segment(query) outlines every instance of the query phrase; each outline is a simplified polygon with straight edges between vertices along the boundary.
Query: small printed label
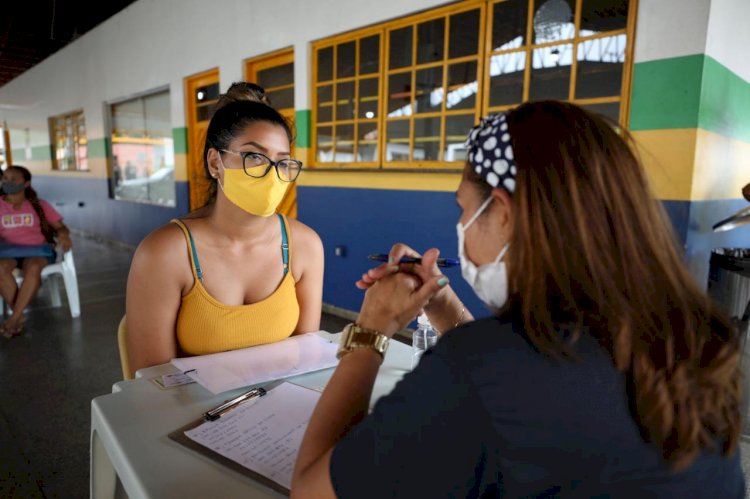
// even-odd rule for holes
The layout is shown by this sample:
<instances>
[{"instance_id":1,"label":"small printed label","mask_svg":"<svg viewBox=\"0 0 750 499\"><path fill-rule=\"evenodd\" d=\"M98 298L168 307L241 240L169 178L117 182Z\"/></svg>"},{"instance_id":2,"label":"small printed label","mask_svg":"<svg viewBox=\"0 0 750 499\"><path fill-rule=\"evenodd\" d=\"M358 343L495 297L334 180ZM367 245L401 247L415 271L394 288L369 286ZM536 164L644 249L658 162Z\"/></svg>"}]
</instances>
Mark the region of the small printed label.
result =
<instances>
[{"instance_id":1,"label":"small printed label","mask_svg":"<svg viewBox=\"0 0 750 499\"><path fill-rule=\"evenodd\" d=\"M159 377L153 378L153 381L163 388L170 388L196 382L187 375L182 373L174 373L170 374L163 375Z\"/></svg>"}]
</instances>

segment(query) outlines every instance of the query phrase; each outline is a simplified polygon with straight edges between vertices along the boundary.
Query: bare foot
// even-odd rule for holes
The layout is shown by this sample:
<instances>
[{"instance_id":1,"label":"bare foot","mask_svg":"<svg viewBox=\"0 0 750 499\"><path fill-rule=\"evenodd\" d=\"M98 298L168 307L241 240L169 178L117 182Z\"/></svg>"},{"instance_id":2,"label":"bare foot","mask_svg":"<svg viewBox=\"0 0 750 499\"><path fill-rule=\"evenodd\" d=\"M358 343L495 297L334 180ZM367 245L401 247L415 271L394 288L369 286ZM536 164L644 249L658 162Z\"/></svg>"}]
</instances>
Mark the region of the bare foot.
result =
<instances>
[{"instance_id":1,"label":"bare foot","mask_svg":"<svg viewBox=\"0 0 750 499\"><path fill-rule=\"evenodd\" d=\"M13 316L0 326L0 330L5 338L12 338L19 335L24 331L26 319L22 316L14 319Z\"/></svg>"}]
</instances>

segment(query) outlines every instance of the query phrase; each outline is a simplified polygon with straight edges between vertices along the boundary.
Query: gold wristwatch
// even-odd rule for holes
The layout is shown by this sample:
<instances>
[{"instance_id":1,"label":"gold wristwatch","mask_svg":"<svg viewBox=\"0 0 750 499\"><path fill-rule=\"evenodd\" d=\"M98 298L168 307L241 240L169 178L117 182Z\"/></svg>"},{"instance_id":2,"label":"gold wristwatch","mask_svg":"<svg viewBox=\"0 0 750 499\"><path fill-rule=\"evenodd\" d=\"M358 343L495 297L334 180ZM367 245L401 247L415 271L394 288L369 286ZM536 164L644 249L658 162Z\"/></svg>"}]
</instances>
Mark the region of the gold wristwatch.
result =
<instances>
[{"instance_id":1,"label":"gold wristwatch","mask_svg":"<svg viewBox=\"0 0 750 499\"><path fill-rule=\"evenodd\" d=\"M347 353L359 348L370 348L379 354L383 359L387 349L389 341L388 337L374 330L363 328L354 323L350 323L344 329L342 334L339 348L337 352L337 358L339 359Z\"/></svg>"}]
</instances>

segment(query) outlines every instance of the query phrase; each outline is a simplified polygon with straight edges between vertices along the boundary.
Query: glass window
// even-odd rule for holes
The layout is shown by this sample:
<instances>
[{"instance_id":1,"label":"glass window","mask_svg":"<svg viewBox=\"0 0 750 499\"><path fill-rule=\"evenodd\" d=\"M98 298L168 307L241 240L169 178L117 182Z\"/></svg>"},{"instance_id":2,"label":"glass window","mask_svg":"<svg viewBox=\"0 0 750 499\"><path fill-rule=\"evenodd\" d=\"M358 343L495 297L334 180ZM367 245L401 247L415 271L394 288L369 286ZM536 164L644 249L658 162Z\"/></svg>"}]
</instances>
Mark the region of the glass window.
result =
<instances>
[{"instance_id":1,"label":"glass window","mask_svg":"<svg viewBox=\"0 0 750 499\"><path fill-rule=\"evenodd\" d=\"M313 154L318 163L332 162L337 166L351 165L372 168L460 168L467 155L464 145L467 132L482 115L508 109L529 100L552 99L570 101L617 120L627 106L623 94L634 19L629 0L465 0L313 44L316 80L313 87L313 107L316 134Z\"/></svg>"},{"instance_id":2,"label":"glass window","mask_svg":"<svg viewBox=\"0 0 750 499\"><path fill-rule=\"evenodd\" d=\"M351 163L376 161L378 136L380 107L380 52L381 34L374 34L370 32L359 37L349 37L337 43L314 50L316 62L329 65L329 58L335 54L335 73L326 71L321 72L318 67L314 95L314 119L316 124L315 157L318 163ZM331 69L334 63L330 61Z\"/></svg>"},{"instance_id":3,"label":"glass window","mask_svg":"<svg viewBox=\"0 0 750 499\"><path fill-rule=\"evenodd\" d=\"M390 70L412 65L412 26L407 27L395 30L390 32L389 66Z\"/></svg>"},{"instance_id":4,"label":"glass window","mask_svg":"<svg viewBox=\"0 0 750 499\"><path fill-rule=\"evenodd\" d=\"M115 199L133 201L168 206L176 206L174 171L174 146L172 134L169 91L165 91L111 105L112 182L112 190Z\"/></svg>"},{"instance_id":5,"label":"glass window","mask_svg":"<svg viewBox=\"0 0 750 499\"><path fill-rule=\"evenodd\" d=\"M195 92L196 117L198 122L209 121L213 113L214 107L219 97L219 84L216 83L197 88Z\"/></svg>"},{"instance_id":6,"label":"glass window","mask_svg":"<svg viewBox=\"0 0 750 499\"><path fill-rule=\"evenodd\" d=\"M49 126L53 152L53 169L63 171L88 171L87 154L87 142L83 110L66 114L49 118Z\"/></svg>"},{"instance_id":7,"label":"glass window","mask_svg":"<svg viewBox=\"0 0 750 499\"><path fill-rule=\"evenodd\" d=\"M258 71L256 77L257 83L264 88L266 94L274 108L279 110L294 109L294 62L288 63L270 67Z\"/></svg>"},{"instance_id":8,"label":"glass window","mask_svg":"<svg viewBox=\"0 0 750 499\"><path fill-rule=\"evenodd\" d=\"M421 64L443 60L444 52L444 42L445 20L441 18L423 23L418 25L417 36L417 64Z\"/></svg>"}]
</instances>

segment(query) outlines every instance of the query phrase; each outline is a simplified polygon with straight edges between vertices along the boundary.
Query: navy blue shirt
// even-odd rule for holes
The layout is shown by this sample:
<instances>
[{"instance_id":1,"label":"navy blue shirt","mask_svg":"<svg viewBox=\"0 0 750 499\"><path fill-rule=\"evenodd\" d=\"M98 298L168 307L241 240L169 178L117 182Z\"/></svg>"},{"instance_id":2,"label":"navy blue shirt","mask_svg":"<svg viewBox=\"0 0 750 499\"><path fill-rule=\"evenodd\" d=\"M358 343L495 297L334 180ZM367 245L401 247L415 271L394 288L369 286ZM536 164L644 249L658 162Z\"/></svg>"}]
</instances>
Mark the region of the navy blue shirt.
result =
<instances>
[{"instance_id":1,"label":"navy blue shirt","mask_svg":"<svg viewBox=\"0 0 750 499\"><path fill-rule=\"evenodd\" d=\"M434 349L425 353L418 367L399 382L391 394L379 400L372 413L337 444L331 459L331 477L337 495L342 498L440 497L681 498L717 498L744 499L745 486L738 453L727 459L716 453L704 453L687 469L676 474L663 462L658 448L643 441L628 408L624 376L616 370L608 354L590 336L583 335L573 347L578 361L553 359L536 351L518 325L514 326L494 317L467 324L443 336Z\"/></svg>"}]
</instances>

